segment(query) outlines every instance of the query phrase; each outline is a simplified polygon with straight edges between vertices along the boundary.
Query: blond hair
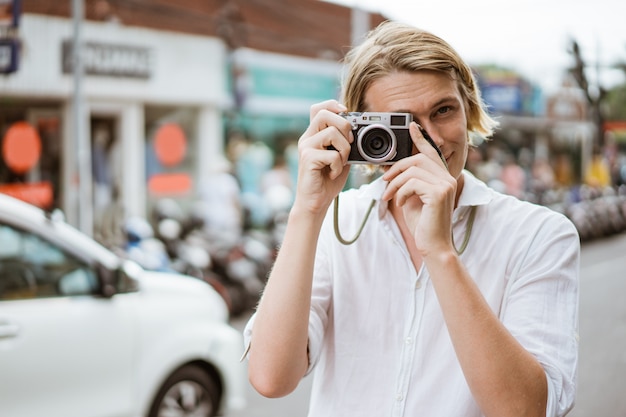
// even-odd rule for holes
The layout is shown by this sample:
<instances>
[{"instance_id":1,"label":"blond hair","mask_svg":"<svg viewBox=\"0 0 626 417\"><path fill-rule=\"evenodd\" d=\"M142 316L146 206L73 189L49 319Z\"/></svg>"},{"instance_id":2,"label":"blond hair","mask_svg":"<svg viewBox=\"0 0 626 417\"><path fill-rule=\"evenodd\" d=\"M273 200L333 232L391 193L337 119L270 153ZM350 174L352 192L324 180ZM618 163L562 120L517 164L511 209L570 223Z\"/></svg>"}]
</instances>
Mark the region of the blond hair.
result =
<instances>
[{"instance_id":1,"label":"blond hair","mask_svg":"<svg viewBox=\"0 0 626 417\"><path fill-rule=\"evenodd\" d=\"M414 72L425 70L445 73L457 81L459 90L465 102L469 139L476 134L485 138L492 135L497 123L487 112L474 76L471 69L448 43L430 32L397 22L386 21L370 32L362 44L350 51L346 56L342 89L342 99L349 111L365 111L365 92L375 80L397 71Z\"/></svg>"}]
</instances>

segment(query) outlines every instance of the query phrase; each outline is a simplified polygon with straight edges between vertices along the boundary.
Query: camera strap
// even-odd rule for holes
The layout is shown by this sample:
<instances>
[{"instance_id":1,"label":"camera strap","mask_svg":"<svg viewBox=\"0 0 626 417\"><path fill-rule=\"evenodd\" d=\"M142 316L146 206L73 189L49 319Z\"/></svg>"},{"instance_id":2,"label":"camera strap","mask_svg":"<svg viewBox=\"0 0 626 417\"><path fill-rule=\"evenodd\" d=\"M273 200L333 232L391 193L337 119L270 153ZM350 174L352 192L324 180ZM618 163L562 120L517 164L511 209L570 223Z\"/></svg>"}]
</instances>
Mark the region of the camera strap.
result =
<instances>
[{"instance_id":1,"label":"camera strap","mask_svg":"<svg viewBox=\"0 0 626 417\"><path fill-rule=\"evenodd\" d=\"M347 245L353 244L359 237L362 232L372 210L377 200L372 199L364 218L356 234L353 239L349 240L345 240L341 235L339 228L338 218L339 216L339 195L336 195L334 203L334 228L335 234L340 243Z\"/></svg>"},{"instance_id":2,"label":"camera strap","mask_svg":"<svg viewBox=\"0 0 626 417\"><path fill-rule=\"evenodd\" d=\"M452 243L457 254L460 255L464 252L468 244L471 234L473 227L477 209L477 206L471 206L468 220L463 241L460 249L456 249L456 245L454 242L454 236L451 231L452 237Z\"/></svg>"},{"instance_id":3,"label":"camera strap","mask_svg":"<svg viewBox=\"0 0 626 417\"><path fill-rule=\"evenodd\" d=\"M351 245L358 239L362 232L372 210L377 200L372 199L364 218L355 236L350 240L345 240L341 235L339 228L339 223L338 219L339 215L339 195L336 195L334 203L334 231L339 242L345 245ZM473 227L477 208L477 206L471 206L468 220L463 241L459 250L457 248L454 239L454 235L451 231L451 238L453 246L458 255L461 255L467 248ZM448 170L448 165L441 151L428 134L419 124L418 126L424 138L434 147L447 170Z\"/></svg>"},{"instance_id":4,"label":"camera strap","mask_svg":"<svg viewBox=\"0 0 626 417\"><path fill-rule=\"evenodd\" d=\"M342 245L351 245L358 239L361 234L374 206L375 206L376 201L373 198L366 212L365 216L354 237L349 240L344 239L341 234L339 228L339 223L338 219L339 215L339 195L336 195L334 203L334 231L337 238ZM459 250L454 242L454 237L453 232L451 237L453 246L458 255L461 255L467 248L473 227L477 209L477 206L471 206L468 220L463 241Z\"/></svg>"}]
</instances>

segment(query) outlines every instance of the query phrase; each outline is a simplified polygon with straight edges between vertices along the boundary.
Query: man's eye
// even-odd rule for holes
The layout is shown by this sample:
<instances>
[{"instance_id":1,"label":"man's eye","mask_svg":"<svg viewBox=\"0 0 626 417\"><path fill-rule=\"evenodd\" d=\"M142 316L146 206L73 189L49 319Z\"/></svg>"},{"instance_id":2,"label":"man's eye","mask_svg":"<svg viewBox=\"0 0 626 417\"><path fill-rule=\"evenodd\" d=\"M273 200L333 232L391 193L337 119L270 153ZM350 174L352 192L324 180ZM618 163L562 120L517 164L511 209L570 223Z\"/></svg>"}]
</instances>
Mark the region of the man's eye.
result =
<instances>
[{"instance_id":1,"label":"man's eye","mask_svg":"<svg viewBox=\"0 0 626 417\"><path fill-rule=\"evenodd\" d=\"M444 114L450 111L451 109L451 107L449 106L446 106L439 108L437 111L438 114Z\"/></svg>"}]
</instances>

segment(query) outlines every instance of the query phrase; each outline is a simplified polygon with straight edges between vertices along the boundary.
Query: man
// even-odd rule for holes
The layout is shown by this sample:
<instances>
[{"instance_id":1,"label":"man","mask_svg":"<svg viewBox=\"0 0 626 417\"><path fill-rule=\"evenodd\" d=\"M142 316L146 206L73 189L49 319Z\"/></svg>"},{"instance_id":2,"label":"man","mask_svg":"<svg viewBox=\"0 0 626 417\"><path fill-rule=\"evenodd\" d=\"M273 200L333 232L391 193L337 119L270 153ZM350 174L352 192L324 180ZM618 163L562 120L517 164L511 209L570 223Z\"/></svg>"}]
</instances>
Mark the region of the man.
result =
<instances>
[{"instance_id":1,"label":"man","mask_svg":"<svg viewBox=\"0 0 626 417\"><path fill-rule=\"evenodd\" d=\"M398 23L384 23L348 55L342 105L332 100L311 107L311 124L299 141L299 173L296 196L280 251L256 313L247 326L250 383L263 395L276 398L290 393L306 373L315 371L309 417L350 416L562 416L572 408L576 385L579 239L574 226L563 215L496 192L463 170L472 135L489 136L496 124L486 113L470 69L446 42L429 33ZM353 111L412 113L414 122L410 128L414 153L386 168L383 176L357 190L343 191L333 206L333 200L343 190L350 168L348 156L355 140L350 123L339 113ZM339 241L343 234L358 237L352 245ZM427 142L420 127L430 135L441 153Z\"/></svg>"}]
</instances>

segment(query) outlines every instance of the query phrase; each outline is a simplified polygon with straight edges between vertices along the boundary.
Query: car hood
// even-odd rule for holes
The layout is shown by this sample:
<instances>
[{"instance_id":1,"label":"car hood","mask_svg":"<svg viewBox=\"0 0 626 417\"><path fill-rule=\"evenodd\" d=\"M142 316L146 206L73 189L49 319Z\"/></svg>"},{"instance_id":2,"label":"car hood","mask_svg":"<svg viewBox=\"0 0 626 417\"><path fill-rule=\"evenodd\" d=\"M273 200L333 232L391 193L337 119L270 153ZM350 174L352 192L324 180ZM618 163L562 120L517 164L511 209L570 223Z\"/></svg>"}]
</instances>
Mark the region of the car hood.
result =
<instances>
[{"instance_id":1,"label":"car hood","mask_svg":"<svg viewBox=\"0 0 626 417\"><path fill-rule=\"evenodd\" d=\"M153 296L161 296L170 299L176 298L185 300L189 302L200 302L211 307L213 317L219 321L228 322L228 310L226 304L220 295L215 291L211 285L199 279L192 277L175 273L160 272L144 270L142 274L137 277L141 293Z\"/></svg>"}]
</instances>

